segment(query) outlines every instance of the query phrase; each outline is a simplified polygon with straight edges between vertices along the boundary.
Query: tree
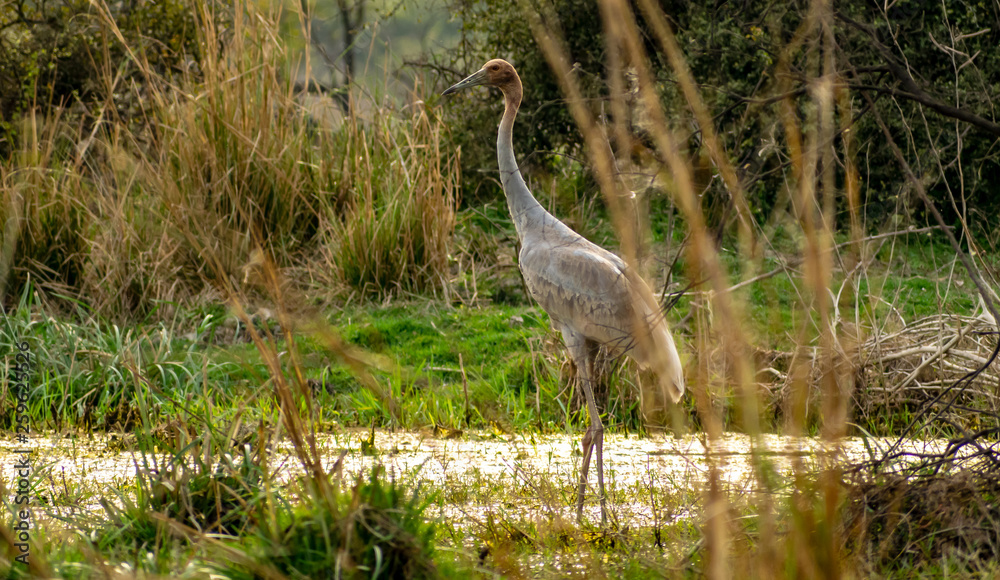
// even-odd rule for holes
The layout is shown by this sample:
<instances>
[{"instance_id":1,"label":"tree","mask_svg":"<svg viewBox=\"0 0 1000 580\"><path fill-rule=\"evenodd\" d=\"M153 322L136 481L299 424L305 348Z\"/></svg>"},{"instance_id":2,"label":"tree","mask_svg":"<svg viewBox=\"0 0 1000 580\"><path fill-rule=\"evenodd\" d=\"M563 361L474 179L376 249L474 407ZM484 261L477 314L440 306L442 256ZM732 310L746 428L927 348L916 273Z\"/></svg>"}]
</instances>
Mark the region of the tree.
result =
<instances>
[{"instance_id":1,"label":"tree","mask_svg":"<svg viewBox=\"0 0 1000 580\"><path fill-rule=\"evenodd\" d=\"M952 220L977 211L993 215L1000 206L991 184L1000 182L1000 131L995 104L1000 87L1000 12L994 4L965 1L946 3L925 0L885 6L861 0L834 3L837 80L851 92L852 104L847 122L865 171L865 213L873 226L900 214L919 219L924 211L909 199L909 190L874 121L864 96L870 97L927 180L929 193ZM663 0L659 4L668 16L731 159L737 161L752 209L761 221L768 218L786 184L783 170L789 163L780 125L779 107L787 94L799 110L809 106L811 84L818 75L816 42L808 38L796 45L796 38L810 26L810 2L777 3L731 2L699 3ZM463 18L465 37L451 68L469 72L491 57L512 59L527 89L515 145L531 169L540 170L556 160L549 151L575 156L582 143L549 70L532 37L520 4L496 1L474 2L459 0L455 10ZM599 3L572 0L544 5L555 16L591 108L606 115L607 77ZM478 169L492 166L492 129L499 114L497 100L485 96L458 111L456 138L462 145L467 197L480 187L483 178ZM700 136L657 45L646 40L666 110L674 112L674 130L685 139L691 159L705 159ZM707 206L723 209L728 199L720 182L709 177L705 181ZM643 144L641 123L632 120L634 143ZM782 78L777 78L779 60L788 63ZM718 219L731 214L724 211L709 212Z\"/></svg>"}]
</instances>

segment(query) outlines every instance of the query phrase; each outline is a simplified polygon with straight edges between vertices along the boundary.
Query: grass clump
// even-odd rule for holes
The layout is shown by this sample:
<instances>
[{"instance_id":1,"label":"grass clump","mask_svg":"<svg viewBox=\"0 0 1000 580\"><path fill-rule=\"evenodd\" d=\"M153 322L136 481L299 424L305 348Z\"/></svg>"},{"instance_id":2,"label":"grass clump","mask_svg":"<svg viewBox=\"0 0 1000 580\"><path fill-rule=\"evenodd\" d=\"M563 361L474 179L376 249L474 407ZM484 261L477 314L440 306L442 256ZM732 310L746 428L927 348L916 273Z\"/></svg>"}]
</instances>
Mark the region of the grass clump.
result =
<instances>
[{"instance_id":1,"label":"grass clump","mask_svg":"<svg viewBox=\"0 0 1000 580\"><path fill-rule=\"evenodd\" d=\"M7 159L0 159L0 229L3 242L0 246L0 297L8 289L18 293L31 277L63 290L75 288L80 284L85 266L84 260L87 245L86 234L91 219L82 201L90 196L77 195L87 186L79 171L72 167L54 163L68 143L68 136L60 134L67 129L60 123L58 115L51 118L43 118L31 113L22 120L22 136L18 150Z\"/></svg>"},{"instance_id":2,"label":"grass clump","mask_svg":"<svg viewBox=\"0 0 1000 580\"><path fill-rule=\"evenodd\" d=\"M303 491L295 502L278 502L274 519L257 528L251 545L246 552L249 559L245 566L226 566L221 570L232 578L254 578L253 569L271 569L289 578L391 578L424 579L444 577L437 562L436 525L425 513L431 501L417 491L410 492L397 482L386 481L384 470L375 467L367 478L359 477L351 489L342 489L339 482L303 482Z\"/></svg>"},{"instance_id":3,"label":"grass clump","mask_svg":"<svg viewBox=\"0 0 1000 580\"><path fill-rule=\"evenodd\" d=\"M1000 477L991 472L961 471L956 472L907 476L900 474L887 474L861 478L850 489L845 512L844 524L854 552L865 560L871 571L889 575L909 570L940 566L943 574L957 563L959 568L984 570L996 564L996 555L1000 549Z\"/></svg>"},{"instance_id":4,"label":"grass clump","mask_svg":"<svg viewBox=\"0 0 1000 580\"><path fill-rule=\"evenodd\" d=\"M152 453L142 453L134 497L126 493L117 493L115 498L103 498L101 503L107 513L104 522L96 526L94 541L98 550L132 554L145 552L168 553L182 544L187 545L188 532L236 536L245 533L259 512L255 507L262 501L265 474L246 448L235 456L223 447L211 445L203 447L213 435L207 435L198 441L187 444L159 459ZM161 572L171 570L168 558Z\"/></svg>"},{"instance_id":5,"label":"grass clump","mask_svg":"<svg viewBox=\"0 0 1000 580\"><path fill-rule=\"evenodd\" d=\"M395 293L422 292L446 287L448 282L450 241L454 230L460 157L457 151L446 149L445 124L420 102L410 107L408 116L381 115L371 122L363 124L353 115L336 137L340 152L341 194L345 207L341 213L327 212L325 238L329 262L335 266L343 283L365 296L382 297Z\"/></svg>"},{"instance_id":6,"label":"grass clump","mask_svg":"<svg viewBox=\"0 0 1000 580\"><path fill-rule=\"evenodd\" d=\"M268 247L281 264L288 264L290 254L309 244L318 230L318 215L334 196L337 153L328 136L311 126L308 111L297 102L294 85L280 74L287 66L280 46L274 45L274 15L240 4L221 18L212 11L226 9L195 3L201 24L198 30L201 45L224 47L217 57L205 56L198 75L188 75L179 91L165 79L157 78L153 112L162 126L150 154L143 157L143 190L150 194L158 191L170 220L186 238L187 275L244 277L241 268L249 262L254 248Z\"/></svg>"}]
</instances>

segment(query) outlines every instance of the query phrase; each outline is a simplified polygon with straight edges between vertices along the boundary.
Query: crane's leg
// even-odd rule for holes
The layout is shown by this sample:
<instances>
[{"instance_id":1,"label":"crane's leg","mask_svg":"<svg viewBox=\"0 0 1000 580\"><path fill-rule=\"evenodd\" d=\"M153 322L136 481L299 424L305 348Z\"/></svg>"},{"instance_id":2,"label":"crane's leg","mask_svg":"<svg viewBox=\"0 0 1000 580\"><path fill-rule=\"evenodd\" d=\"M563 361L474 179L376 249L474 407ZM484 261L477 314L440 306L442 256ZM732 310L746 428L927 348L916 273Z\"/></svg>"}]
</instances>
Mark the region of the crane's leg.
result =
<instances>
[{"instance_id":1,"label":"crane's leg","mask_svg":"<svg viewBox=\"0 0 1000 580\"><path fill-rule=\"evenodd\" d=\"M602 526L606 525L606 499L603 475L603 439L604 429L597 408L592 386L592 374L590 350L591 345L582 335L563 329L564 340L577 368L578 381L586 395L590 425L583 437L582 446L583 453L578 490L577 511L577 520L582 522L583 501L586 490L591 457L596 449L596 463L598 479L598 490L601 508Z\"/></svg>"}]
</instances>

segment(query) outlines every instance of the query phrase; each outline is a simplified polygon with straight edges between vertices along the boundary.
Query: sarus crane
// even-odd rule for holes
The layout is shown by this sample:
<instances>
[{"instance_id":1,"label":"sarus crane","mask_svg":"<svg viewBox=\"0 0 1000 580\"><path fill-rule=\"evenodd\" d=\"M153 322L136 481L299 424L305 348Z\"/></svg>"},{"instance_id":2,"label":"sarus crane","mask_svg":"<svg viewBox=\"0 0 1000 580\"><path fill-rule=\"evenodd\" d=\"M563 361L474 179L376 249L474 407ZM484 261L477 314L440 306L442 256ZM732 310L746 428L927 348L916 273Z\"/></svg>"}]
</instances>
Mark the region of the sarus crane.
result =
<instances>
[{"instance_id":1,"label":"sarus crane","mask_svg":"<svg viewBox=\"0 0 1000 580\"><path fill-rule=\"evenodd\" d=\"M512 145L513 124L522 99L522 84L514 67L501 58L486 63L480 70L444 91L444 96L466 88L484 85L501 89L506 106L498 131L497 150L501 182L521 246L518 264L530 294L549 315L553 328L561 333L566 347L576 367L578 380L586 397L590 424L582 440L583 451L577 499L577 519L581 521L591 458L595 451L602 525L606 525L606 502L603 473L603 426L596 405L592 386L593 374L592 359L601 345L614 354L628 354L644 368L651 368L658 376L661 391L676 404L685 391L682 365L673 339L659 307L642 278L619 257L582 237L543 208L529 190L518 168Z\"/></svg>"}]
</instances>

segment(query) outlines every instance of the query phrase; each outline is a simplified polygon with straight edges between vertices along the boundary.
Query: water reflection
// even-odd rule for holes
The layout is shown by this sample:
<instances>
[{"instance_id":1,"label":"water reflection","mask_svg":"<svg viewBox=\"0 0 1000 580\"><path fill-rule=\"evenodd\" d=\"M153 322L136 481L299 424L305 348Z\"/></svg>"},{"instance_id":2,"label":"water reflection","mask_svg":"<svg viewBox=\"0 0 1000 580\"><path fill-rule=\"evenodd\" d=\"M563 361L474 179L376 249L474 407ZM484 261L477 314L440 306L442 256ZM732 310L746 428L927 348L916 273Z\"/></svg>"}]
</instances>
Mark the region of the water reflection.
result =
<instances>
[{"instance_id":1,"label":"water reflection","mask_svg":"<svg viewBox=\"0 0 1000 580\"><path fill-rule=\"evenodd\" d=\"M374 448L363 454L362 443L369 431L349 430L316 438L328 470L345 450L343 471L348 476L365 475L376 463L384 466L392 478L440 491L440 511L447 518L476 520L498 510L512 516L528 514L572 518L573 486L579 467L580 436L524 434L511 437L473 432L451 439L413 432L375 431ZM734 493L782 492L794 469L813 471L825 464L841 464L868 459L873 449L885 448L893 441L876 438L846 438L829 445L817 439L764 435L754 442L747 435L730 433L708 448L701 435L674 437L607 434L604 453L606 480L618 517L637 525L687 516L683 508L654 509L659 495L700 494L713 462L725 486ZM34 506L49 504L61 510L100 510L99 501L112 496L111 489L134 490L136 472L144 466L142 454L110 450L108 437L66 438L50 434L33 437L25 446L10 442L0 442L0 472L8 489L14 481L15 448L29 448L32 452ZM303 473L289 443L280 443L271 449L272 470L283 483ZM911 441L905 445L910 452L933 452L945 448L946 440ZM598 517L596 502L590 501L591 517ZM760 483L762 473L770 485Z\"/></svg>"}]
</instances>

